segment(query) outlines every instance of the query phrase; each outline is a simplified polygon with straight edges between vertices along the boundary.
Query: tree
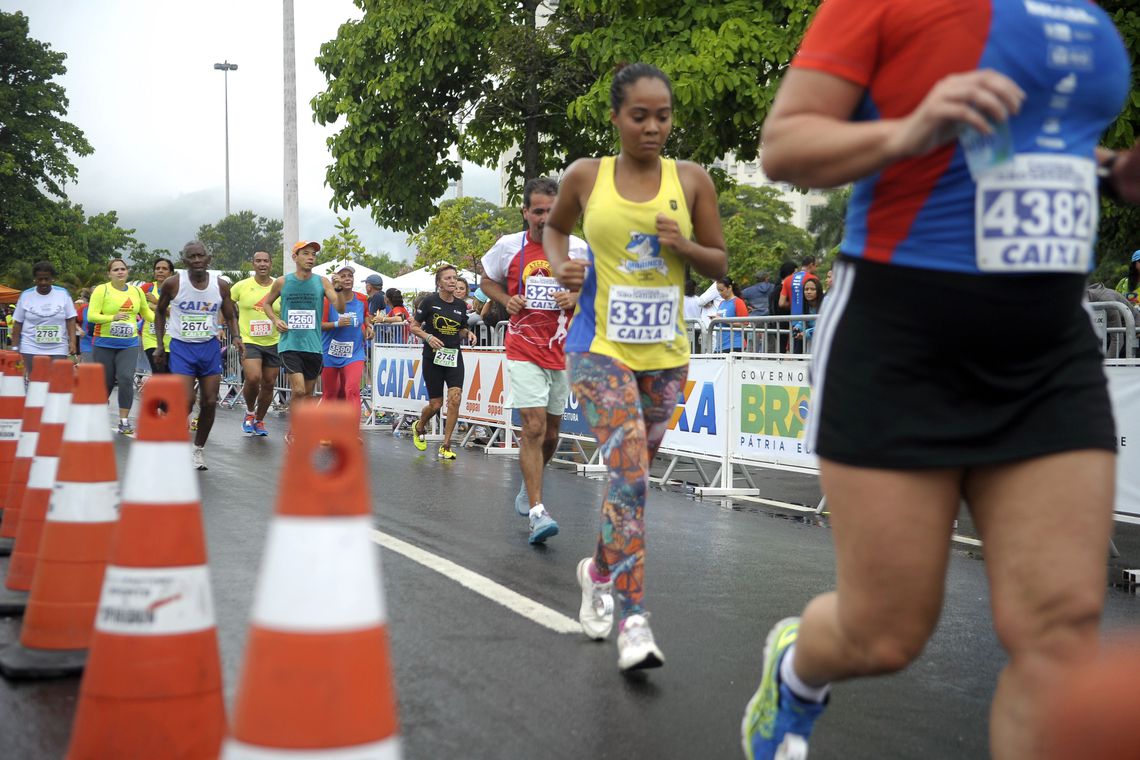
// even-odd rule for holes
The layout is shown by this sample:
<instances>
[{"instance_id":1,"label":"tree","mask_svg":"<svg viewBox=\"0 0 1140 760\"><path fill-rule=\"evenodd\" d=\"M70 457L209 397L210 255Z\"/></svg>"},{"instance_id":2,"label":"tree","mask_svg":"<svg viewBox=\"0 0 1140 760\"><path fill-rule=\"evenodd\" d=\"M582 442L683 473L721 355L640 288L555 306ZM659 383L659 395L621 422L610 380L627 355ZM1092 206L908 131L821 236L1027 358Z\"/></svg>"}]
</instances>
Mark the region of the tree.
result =
<instances>
[{"instance_id":1,"label":"tree","mask_svg":"<svg viewBox=\"0 0 1140 760\"><path fill-rule=\"evenodd\" d=\"M830 251L840 244L844 235L847 206L852 192L851 188L825 191L826 203L811 208L807 231L815 236L815 251L821 253Z\"/></svg>"},{"instance_id":2,"label":"tree","mask_svg":"<svg viewBox=\"0 0 1140 760\"><path fill-rule=\"evenodd\" d=\"M128 255L132 262L144 262L148 255L146 247L134 238L135 229L124 229L118 226L117 212L114 210L88 217L82 235L86 249L86 254L88 262L100 262L105 264L112 258Z\"/></svg>"},{"instance_id":3,"label":"tree","mask_svg":"<svg viewBox=\"0 0 1140 760\"><path fill-rule=\"evenodd\" d=\"M814 250L813 239L805 232L791 223L792 208L780 198L780 192L772 186L756 187L738 185L719 193L718 202L728 254L729 275L738 282L752 282L758 273L766 271L775 273L781 262L788 258L799 258Z\"/></svg>"},{"instance_id":4,"label":"tree","mask_svg":"<svg viewBox=\"0 0 1140 760\"><path fill-rule=\"evenodd\" d=\"M1102 200L1096 252L1098 265L1092 277L1113 287L1120 278L1126 274L1132 252L1140 248L1140 208L1123 206L1108 200ZM1121 113L1107 131L1103 142L1107 147L1121 149L1131 146L1140 138L1140 67L1133 66L1130 91ZM1100 4L1112 16L1133 61L1140 60L1140 13L1135 12L1133 0L1106 0Z\"/></svg>"},{"instance_id":5,"label":"tree","mask_svg":"<svg viewBox=\"0 0 1140 760\"><path fill-rule=\"evenodd\" d=\"M52 80L66 73L65 55L30 37L27 17L20 13L0 13L0 186L0 258L8 269L18 261L33 262L46 259L62 270L80 265L85 258L80 255L76 235L83 222L82 212L66 202L63 185L78 176L71 155L84 156L93 152L80 129L65 120L68 102L63 86Z\"/></svg>"},{"instance_id":6,"label":"tree","mask_svg":"<svg viewBox=\"0 0 1140 760\"><path fill-rule=\"evenodd\" d=\"M332 261L359 261L359 257L366 254L366 248L350 224L350 219L338 217L335 234L321 242L321 250L317 255L317 264Z\"/></svg>"},{"instance_id":7,"label":"tree","mask_svg":"<svg viewBox=\"0 0 1140 760\"><path fill-rule=\"evenodd\" d=\"M197 232L197 239L206 245L212 256L212 268L224 270L246 270L253 253L261 250L273 254L275 272L282 272L282 235L283 223L279 220L256 216L252 211L246 210L230 214L214 225L202 225Z\"/></svg>"},{"instance_id":8,"label":"tree","mask_svg":"<svg viewBox=\"0 0 1140 760\"><path fill-rule=\"evenodd\" d=\"M499 208L484 200L470 197L444 201L441 205L439 213L430 220L424 230L411 236L408 242L419 248L413 265L417 268L433 265L445 261L461 268L474 271L485 252L503 235L520 229L520 222L517 209Z\"/></svg>"},{"instance_id":9,"label":"tree","mask_svg":"<svg viewBox=\"0 0 1140 760\"><path fill-rule=\"evenodd\" d=\"M512 198L524 180L560 170L578 157L611 151L615 140L608 119L611 72L617 62L640 60L656 63L674 78L676 100L676 131L669 152L707 164L731 150L745 160L756 156L760 128L774 94L780 72L794 52L817 0L786 0L774 5L742 0L663 0L652 4L617 0L563 0L541 25L539 0L391 0L366 6L363 19L342 24L335 39L323 45L317 61L328 87L311 101L317 122L327 125L343 120L342 129L328 141L333 160L326 174L336 208L367 207L378 223L408 232L421 228L435 211L434 203L461 174L461 159L492 166L516 144L520 152L507 163Z\"/></svg>"}]
</instances>

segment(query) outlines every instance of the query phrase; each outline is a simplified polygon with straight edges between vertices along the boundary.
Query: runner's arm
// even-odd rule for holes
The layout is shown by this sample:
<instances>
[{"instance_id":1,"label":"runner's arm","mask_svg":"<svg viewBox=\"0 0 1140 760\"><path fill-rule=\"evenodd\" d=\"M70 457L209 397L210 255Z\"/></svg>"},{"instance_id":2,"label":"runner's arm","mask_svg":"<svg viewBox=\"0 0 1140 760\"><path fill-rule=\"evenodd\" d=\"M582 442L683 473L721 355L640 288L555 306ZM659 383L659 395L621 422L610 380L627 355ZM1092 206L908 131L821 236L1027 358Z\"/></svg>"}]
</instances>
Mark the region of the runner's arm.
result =
<instances>
[{"instance_id":1,"label":"runner's arm","mask_svg":"<svg viewBox=\"0 0 1140 760\"><path fill-rule=\"evenodd\" d=\"M160 362L165 362L165 341L167 318L170 302L176 294L177 278L171 277L166 279L161 286L157 304L154 311L155 315L154 321L156 344L153 354L156 365Z\"/></svg>"},{"instance_id":2,"label":"runner's arm","mask_svg":"<svg viewBox=\"0 0 1140 760\"><path fill-rule=\"evenodd\" d=\"M793 67L785 75L762 130L763 172L772 179L815 188L837 187L870 175L901 159L922 155L954 139L961 125L969 125L988 135L994 131L989 122L1001 123L1020 110L1025 94L1011 79L990 69L949 75L938 82L914 111L902 118L853 122L848 120L865 94L865 87L832 74Z\"/></svg>"},{"instance_id":3,"label":"runner's arm","mask_svg":"<svg viewBox=\"0 0 1140 760\"><path fill-rule=\"evenodd\" d=\"M143 296L139 306L139 313L146 322L155 322L155 313L152 309L145 293L140 290L140 292Z\"/></svg>"},{"instance_id":4,"label":"runner's arm","mask_svg":"<svg viewBox=\"0 0 1140 760\"><path fill-rule=\"evenodd\" d=\"M683 188L692 191L692 202L690 208L694 240L681 235L679 225L676 220L664 214L658 214L656 220L657 233L660 243L671 248L690 262L692 268L704 276L715 279L724 276L727 270L727 256L718 206L716 190L708 173L700 166L688 161L678 163L678 172Z\"/></svg>"},{"instance_id":5,"label":"runner's arm","mask_svg":"<svg viewBox=\"0 0 1140 760\"><path fill-rule=\"evenodd\" d=\"M98 286L93 291L88 306L88 320L95 324L105 324L110 322L114 319L115 313L107 315L103 311L106 290L106 286Z\"/></svg>"},{"instance_id":6,"label":"runner's arm","mask_svg":"<svg viewBox=\"0 0 1140 760\"><path fill-rule=\"evenodd\" d=\"M345 312L348 301L350 291L345 291L339 286L333 286L328 278L321 276L321 281L324 288L325 297L332 303L336 303L336 312L342 314Z\"/></svg>"},{"instance_id":7,"label":"runner's arm","mask_svg":"<svg viewBox=\"0 0 1140 760\"><path fill-rule=\"evenodd\" d=\"M276 278L267 295L264 300L263 305L264 312L267 316L274 324L278 331L288 331L288 326L277 314L273 306L280 296L284 282L284 278Z\"/></svg>"},{"instance_id":8,"label":"runner's arm","mask_svg":"<svg viewBox=\"0 0 1140 760\"><path fill-rule=\"evenodd\" d=\"M78 346L79 340L76 328L77 322L77 318L73 316L66 319L66 326L68 337L69 354L74 356L79 354Z\"/></svg>"},{"instance_id":9,"label":"runner's arm","mask_svg":"<svg viewBox=\"0 0 1140 760\"><path fill-rule=\"evenodd\" d=\"M572 291L578 291L584 281L588 261L569 258L569 238L571 231L580 218L597 174L598 159L579 159L573 163L567 171L544 229L543 246L546 256L556 277L563 286Z\"/></svg>"},{"instance_id":10,"label":"runner's arm","mask_svg":"<svg viewBox=\"0 0 1140 760\"><path fill-rule=\"evenodd\" d=\"M22 322L13 319L11 326L11 332L9 338L10 344L18 351L20 338L22 330Z\"/></svg>"},{"instance_id":11,"label":"runner's arm","mask_svg":"<svg viewBox=\"0 0 1140 760\"><path fill-rule=\"evenodd\" d=\"M231 285L219 279L219 287L222 297L221 312L230 333L230 343L238 348L239 359L244 360L245 351L238 320L237 308L231 294Z\"/></svg>"},{"instance_id":12,"label":"runner's arm","mask_svg":"<svg viewBox=\"0 0 1140 760\"><path fill-rule=\"evenodd\" d=\"M520 293L513 296L508 294L503 284L486 276L480 281L480 287L489 298L503 306L511 316L519 313L526 305L525 297Z\"/></svg>"}]
</instances>

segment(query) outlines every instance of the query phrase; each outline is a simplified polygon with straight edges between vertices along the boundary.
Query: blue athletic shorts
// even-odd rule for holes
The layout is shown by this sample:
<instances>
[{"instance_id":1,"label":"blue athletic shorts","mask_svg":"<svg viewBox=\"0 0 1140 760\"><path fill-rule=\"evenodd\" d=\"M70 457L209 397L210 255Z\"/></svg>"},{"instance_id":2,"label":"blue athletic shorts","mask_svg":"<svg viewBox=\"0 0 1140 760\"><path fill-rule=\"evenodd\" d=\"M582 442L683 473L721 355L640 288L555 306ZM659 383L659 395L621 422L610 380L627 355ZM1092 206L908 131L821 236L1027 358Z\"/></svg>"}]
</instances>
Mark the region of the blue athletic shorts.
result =
<instances>
[{"instance_id":1,"label":"blue athletic shorts","mask_svg":"<svg viewBox=\"0 0 1140 760\"><path fill-rule=\"evenodd\" d=\"M213 339L198 343L185 342L172 338L168 354L168 366L171 373L201 378L222 374L221 354L219 350L219 342Z\"/></svg>"}]
</instances>

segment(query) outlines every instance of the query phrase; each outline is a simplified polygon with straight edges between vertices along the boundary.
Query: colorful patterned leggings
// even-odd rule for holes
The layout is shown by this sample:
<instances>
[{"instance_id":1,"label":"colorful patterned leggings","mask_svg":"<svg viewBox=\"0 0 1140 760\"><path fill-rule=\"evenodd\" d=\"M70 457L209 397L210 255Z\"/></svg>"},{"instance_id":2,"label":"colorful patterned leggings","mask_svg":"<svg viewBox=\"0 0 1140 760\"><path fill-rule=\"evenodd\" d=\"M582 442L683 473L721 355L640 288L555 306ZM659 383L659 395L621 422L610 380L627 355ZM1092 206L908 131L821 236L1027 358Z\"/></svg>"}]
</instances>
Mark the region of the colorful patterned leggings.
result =
<instances>
[{"instance_id":1,"label":"colorful patterned leggings","mask_svg":"<svg viewBox=\"0 0 1140 760\"><path fill-rule=\"evenodd\" d=\"M570 354L571 379L573 390L598 441L609 474L609 486L602 504L601 527L594 560L598 570L610 572L621 604L622 618L643 612L645 541L644 514L650 465L660 445L687 378L688 365L662 370L635 372L614 358L592 353Z\"/></svg>"}]
</instances>

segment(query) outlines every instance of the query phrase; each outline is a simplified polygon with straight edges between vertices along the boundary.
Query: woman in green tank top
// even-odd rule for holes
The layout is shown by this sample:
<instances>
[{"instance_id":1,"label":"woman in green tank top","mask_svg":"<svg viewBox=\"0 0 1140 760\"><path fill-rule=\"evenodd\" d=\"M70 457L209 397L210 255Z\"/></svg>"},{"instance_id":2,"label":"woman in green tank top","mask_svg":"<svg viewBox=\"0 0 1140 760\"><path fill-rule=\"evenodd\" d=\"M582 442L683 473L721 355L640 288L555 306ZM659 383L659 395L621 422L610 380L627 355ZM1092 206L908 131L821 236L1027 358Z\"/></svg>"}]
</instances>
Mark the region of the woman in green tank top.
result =
<instances>
[{"instance_id":1,"label":"woman in green tank top","mask_svg":"<svg viewBox=\"0 0 1140 760\"><path fill-rule=\"evenodd\" d=\"M705 277L718 278L726 272L726 254L715 189L706 171L694 163L665 159L660 155L672 127L672 89L667 76L655 67L637 63L619 70L611 88L612 120L622 138L619 156L576 161L568 170L546 226L544 248L562 285L581 294L566 342L573 386L606 461L610 484L602 504L602 524L593 555L578 563L578 580L583 592L579 618L588 637L606 639L613 624L612 592L616 589L621 609L618 640L619 668L629 670L661 666L665 660L649 629L644 602L644 513L649 467L661 442L687 376L689 346L683 329L682 290L686 262ZM568 234L581 216L592 256L588 262L568 259Z\"/></svg>"}]
</instances>

